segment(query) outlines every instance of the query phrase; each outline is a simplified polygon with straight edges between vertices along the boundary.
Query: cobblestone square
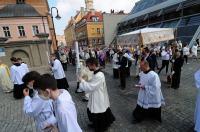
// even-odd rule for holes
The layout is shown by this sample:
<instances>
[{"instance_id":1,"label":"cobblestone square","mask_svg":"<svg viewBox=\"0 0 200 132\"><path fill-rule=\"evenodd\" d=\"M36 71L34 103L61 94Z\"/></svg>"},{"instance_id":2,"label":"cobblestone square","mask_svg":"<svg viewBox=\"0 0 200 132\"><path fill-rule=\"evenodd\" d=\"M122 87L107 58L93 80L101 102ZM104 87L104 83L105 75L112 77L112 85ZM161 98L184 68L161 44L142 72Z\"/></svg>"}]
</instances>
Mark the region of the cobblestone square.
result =
<instances>
[{"instance_id":1,"label":"cobblestone square","mask_svg":"<svg viewBox=\"0 0 200 132\"><path fill-rule=\"evenodd\" d=\"M196 62L196 60L190 60L188 65L184 64L183 68L180 89L176 90L168 88L166 81L166 76L163 71L160 76L162 83L162 90L165 100L166 105L162 109L162 123L150 120L145 121L139 124L132 124L132 111L135 109L138 91L134 86L137 81L134 76L134 65L132 68L131 77L127 78L127 87L124 93L119 89L119 80L113 79L112 74L112 67L109 63L103 71L105 73L111 106L111 109L116 118L116 120L109 129L108 132L193 132L193 125L194 127L193 118L193 113L194 113L197 91L195 87L194 82L193 76L195 71L197 71L199 67L199 63ZM23 104L23 100L14 100L11 94L4 94L1 89L0 94L0 132L35 132L35 128L34 121L23 114L22 109ZM93 132L87 125L89 122L87 115L86 108L87 103L82 102L82 98L83 94L75 94L76 85L75 74L75 67L69 66L66 73L70 86L70 92L76 105L77 110L78 114L78 120L81 127L83 131L88 132Z\"/></svg>"}]
</instances>

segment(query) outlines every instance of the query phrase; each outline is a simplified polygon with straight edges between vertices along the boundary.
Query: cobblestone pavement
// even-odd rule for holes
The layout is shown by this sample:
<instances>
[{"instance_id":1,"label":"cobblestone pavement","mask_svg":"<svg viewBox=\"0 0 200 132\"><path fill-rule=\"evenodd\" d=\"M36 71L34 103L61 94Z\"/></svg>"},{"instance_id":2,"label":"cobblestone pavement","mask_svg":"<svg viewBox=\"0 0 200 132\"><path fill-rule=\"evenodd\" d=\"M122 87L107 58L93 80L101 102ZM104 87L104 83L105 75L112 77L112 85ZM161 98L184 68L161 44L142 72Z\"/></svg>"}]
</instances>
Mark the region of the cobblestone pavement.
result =
<instances>
[{"instance_id":1,"label":"cobblestone pavement","mask_svg":"<svg viewBox=\"0 0 200 132\"><path fill-rule=\"evenodd\" d=\"M199 61L198 63L194 60L190 60L188 65L184 65L182 73L181 85L178 90L171 89L167 87L165 71L164 68L160 76L162 83L162 89L166 104L162 109L162 118L163 122L161 123L155 121L149 120L143 122L139 124L131 124L132 118L132 112L136 105L138 90L134 86L137 81L134 77L134 70L132 70L132 74L130 78L127 78L127 87L125 92L122 92L119 87L119 80L113 79L112 74L112 69L111 65L107 65L106 69L103 70L105 74L107 83L108 89L111 105L111 109L116 118L116 120L109 129L108 132L193 132L193 115L195 106L195 102L197 93L194 83L193 75L195 71L197 71L199 67ZM35 126L32 119L25 116L22 111L23 100L15 100L12 98L12 94L4 94L0 89L0 100L1 98L0 107L0 132L35 132ZM89 123L87 116L86 107L87 103L82 102L82 94L75 94L74 92L76 88L75 73L75 67L69 66L68 70L66 74L70 85L70 92L76 105L77 110L78 114L78 120L81 127L85 132L92 132L92 129L88 128L87 124Z\"/></svg>"}]
</instances>

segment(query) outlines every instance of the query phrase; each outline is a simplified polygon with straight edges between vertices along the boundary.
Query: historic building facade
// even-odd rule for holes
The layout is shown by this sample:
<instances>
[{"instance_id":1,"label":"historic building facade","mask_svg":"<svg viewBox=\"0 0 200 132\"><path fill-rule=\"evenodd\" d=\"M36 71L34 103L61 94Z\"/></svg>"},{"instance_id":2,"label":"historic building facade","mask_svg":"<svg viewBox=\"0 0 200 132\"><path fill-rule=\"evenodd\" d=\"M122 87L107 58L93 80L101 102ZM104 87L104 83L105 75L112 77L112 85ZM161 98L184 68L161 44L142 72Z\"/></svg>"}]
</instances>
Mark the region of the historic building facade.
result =
<instances>
[{"instance_id":1,"label":"historic building facade","mask_svg":"<svg viewBox=\"0 0 200 132\"><path fill-rule=\"evenodd\" d=\"M85 4L86 6L85 10L84 7L81 7L80 11L77 11L77 13L75 17L71 17L71 18L66 27L65 32L65 36L67 45L70 47L74 46L74 42L77 40L78 41L80 46L97 45L102 45L104 41L103 36L103 20L102 13L95 10L93 6L93 0L85 0Z\"/></svg>"},{"instance_id":2,"label":"historic building facade","mask_svg":"<svg viewBox=\"0 0 200 132\"><path fill-rule=\"evenodd\" d=\"M76 24L75 29L76 36L77 40L78 41L80 46L97 46L102 45L104 44L103 33L103 17L101 12L99 12L92 10L94 11L90 11Z\"/></svg>"},{"instance_id":3,"label":"historic building facade","mask_svg":"<svg viewBox=\"0 0 200 132\"><path fill-rule=\"evenodd\" d=\"M52 38L54 38L51 33L50 23L48 15L48 4L46 0L10 0L1 0L0 3L0 38L5 38L8 40L6 41L0 41L0 47L5 49L6 55L6 56L0 58L1 59L6 63L6 64L11 65L9 58L13 56L18 58L19 57L23 59L30 67L38 67L48 65L47 53L51 47L52 43ZM45 33L49 34L48 41L43 39L41 39L36 36L39 33Z\"/></svg>"}]
</instances>

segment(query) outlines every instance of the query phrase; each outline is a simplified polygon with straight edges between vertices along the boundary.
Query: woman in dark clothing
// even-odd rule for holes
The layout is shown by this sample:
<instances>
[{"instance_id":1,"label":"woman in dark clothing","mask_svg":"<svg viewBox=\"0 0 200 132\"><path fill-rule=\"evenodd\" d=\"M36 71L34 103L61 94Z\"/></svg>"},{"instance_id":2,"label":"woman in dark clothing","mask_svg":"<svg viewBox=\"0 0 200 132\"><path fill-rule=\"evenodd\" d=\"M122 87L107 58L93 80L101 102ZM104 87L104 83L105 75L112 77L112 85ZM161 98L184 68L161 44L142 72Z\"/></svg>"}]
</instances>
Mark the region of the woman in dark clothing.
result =
<instances>
[{"instance_id":1,"label":"woman in dark clothing","mask_svg":"<svg viewBox=\"0 0 200 132\"><path fill-rule=\"evenodd\" d=\"M176 52L176 59L174 61L172 69L173 69L172 81L171 88L178 89L179 87L181 75L181 69L183 65L184 61L183 57L182 57L180 52Z\"/></svg>"}]
</instances>

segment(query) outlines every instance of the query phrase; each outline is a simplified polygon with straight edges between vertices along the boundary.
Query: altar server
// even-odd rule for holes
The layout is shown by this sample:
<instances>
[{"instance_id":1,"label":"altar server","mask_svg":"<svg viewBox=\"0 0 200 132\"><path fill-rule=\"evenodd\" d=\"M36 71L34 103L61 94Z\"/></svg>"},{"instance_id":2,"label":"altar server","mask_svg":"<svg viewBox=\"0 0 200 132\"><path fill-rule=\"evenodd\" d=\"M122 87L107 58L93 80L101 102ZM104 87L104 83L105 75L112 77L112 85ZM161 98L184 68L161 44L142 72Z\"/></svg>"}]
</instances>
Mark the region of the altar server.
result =
<instances>
[{"instance_id":1,"label":"altar server","mask_svg":"<svg viewBox=\"0 0 200 132\"><path fill-rule=\"evenodd\" d=\"M22 77L27 73L27 70L19 63L15 57L12 57L11 60L13 64L10 69L11 79L14 84L14 86L13 95L15 99L19 99L23 98L23 92L24 86L22 81Z\"/></svg>"},{"instance_id":2,"label":"altar server","mask_svg":"<svg viewBox=\"0 0 200 132\"><path fill-rule=\"evenodd\" d=\"M68 90L69 87L68 82L66 78L65 73L62 66L61 62L56 58L55 54L52 54L51 56L52 66L49 67L52 69L54 76L55 80L56 78L57 84L57 88L60 89L64 89Z\"/></svg>"},{"instance_id":3,"label":"altar server","mask_svg":"<svg viewBox=\"0 0 200 132\"><path fill-rule=\"evenodd\" d=\"M24 103L23 110L25 114L29 116L34 118L36 126L36 131L39 132L45 132L49 131L56 132L57 128L57 122L55 117L53 113L53 109L52 100L43 100L41 95L39 93L38 95L37 86L37 82L40 78L40 74L39 73L35 71L30 71L32 72L27 73L22 79L27 88L23 91L25 97L24 99ZM29 95L30 89L33 89L33 96L32 99Z\"/></svg>"},{"instance_id":4,"label":"altar server","mask_svg":"<svg viewBox=\"0 0 200 132\"><path fill-rule=\"evenodd\" d=\"M93 124L91 124L89 125L95 129L95 132L102 132L106 131L109 126L115 121L115 118L112 113L110 108L110 104L106 85L105 78L104 74L99 70L98 65L98 61L94 58L89 58L86 62L86 64L90 70L91 71L95 71L91 80L87 82L81 77L79 77L80 83L80 89L81 89L86 92L90 93L87 108L88 117L89 119Z\"/></svg>"},{"instance_id":5,"label":"altar server","mask_svg":"<svg viewBox=\"0 0 200 132\"><path fill-rule=\"evenodd\" d=\"M141 62L140 67L142 71L140 74L140 78L139 85L136 85L137 88L139 88L139 92L137 101L137 105L133 113L134 118L133 123L137 123L142 121L146 118L152 118L158 120L160 123L161 121L161 105L164 104L164 99L161 90L161 83L158 74L151 70L149 66L149 63L145 60Z\"/></svg>"},{"instance_id":6,"label":"altar server","mask_svg":"<svg viewBox=\"0 0 200 132\"><path fill-rule=\"evenodd\" d=\"M55 113L56 120L57 118L59 132L82 132L82 131L77 121L77 114L74 102L73 101L71 96L67 90L63 89L59 89L58 90L56 81L51 75L47 74L43 74L45 75L42 75L39 81L39 89L40 89L44 99L49 99L49 98L53 100L53 104Z\"/></svg>"}]
</instances>

